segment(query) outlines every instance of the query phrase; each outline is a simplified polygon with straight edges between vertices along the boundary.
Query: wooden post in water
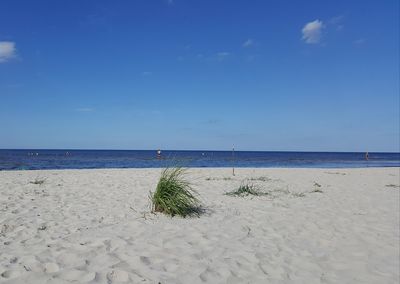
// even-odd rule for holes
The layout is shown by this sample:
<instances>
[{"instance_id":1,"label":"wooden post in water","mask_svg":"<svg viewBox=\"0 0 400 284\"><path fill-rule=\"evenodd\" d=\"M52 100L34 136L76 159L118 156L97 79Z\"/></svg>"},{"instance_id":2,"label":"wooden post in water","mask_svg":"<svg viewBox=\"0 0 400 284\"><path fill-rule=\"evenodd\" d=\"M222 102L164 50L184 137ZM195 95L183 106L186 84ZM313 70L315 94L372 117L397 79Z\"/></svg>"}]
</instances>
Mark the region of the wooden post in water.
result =
<instances>
[{"instance_id":1,"label":"wooden post in water","mask_svg":"<svg viewBox=\"0 0 400 284\"><path fill-rule=\"evenodd\" d=\"M235 158L234 153L235 149L234 151L234 145L232 148L232 164L233 166L232 171L234 177L235 175Z\"/></svg>"}]
</instances>

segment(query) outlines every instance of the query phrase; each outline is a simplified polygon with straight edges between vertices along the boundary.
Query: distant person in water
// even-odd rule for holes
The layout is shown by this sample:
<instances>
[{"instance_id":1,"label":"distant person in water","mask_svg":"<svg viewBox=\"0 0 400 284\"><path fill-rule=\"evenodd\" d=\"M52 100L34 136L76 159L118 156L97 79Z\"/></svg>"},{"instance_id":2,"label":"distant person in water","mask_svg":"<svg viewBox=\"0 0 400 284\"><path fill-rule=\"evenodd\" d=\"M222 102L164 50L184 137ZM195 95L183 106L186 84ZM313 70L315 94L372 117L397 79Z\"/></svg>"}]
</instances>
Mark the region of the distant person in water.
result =
<instances>
[{"instance_id":1,"label":"distant person in water","mask_svg":"<svg viewBox=\"0 0 400 284\"><path fill-rule=\"evenodd\" d=\"M161 151L159 148L157 151L157 159L161 159Z\"/></svg>"},{"instance_id":2,"label":"distant person in water","mask_svg":"<svg viewBox=\"0 0 400 284\"><path fill-rule=\"evenodd\" d=\"M365 160L367 160L368 162L369 158L369 154L367 151L365 154Z\"/></svg>"}]
</instances>

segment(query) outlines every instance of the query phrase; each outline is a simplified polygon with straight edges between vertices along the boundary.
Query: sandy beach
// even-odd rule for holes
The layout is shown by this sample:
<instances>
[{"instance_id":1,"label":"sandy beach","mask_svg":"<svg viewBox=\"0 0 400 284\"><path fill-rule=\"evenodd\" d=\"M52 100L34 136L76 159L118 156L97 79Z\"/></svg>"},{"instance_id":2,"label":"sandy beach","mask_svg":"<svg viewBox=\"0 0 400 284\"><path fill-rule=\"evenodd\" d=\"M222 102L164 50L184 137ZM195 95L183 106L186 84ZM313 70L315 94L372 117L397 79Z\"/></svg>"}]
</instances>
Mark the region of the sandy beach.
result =
<instances>
[{"instance_id":1,"label":"sandy beach","mask_svg":"<svg viewBox=\"0 0 400 284\"><path fill-rule=\"evenodd\" d=\"M128 169L9 171L0 171L0 283L391 283L399 283L399 192L400 168L332 169L237 169L233 177L230 168L213 169L190 169L188 177L199 194L204 213L199 217L183 218L150 213L149 192L155 189L161 169ZM223 194L236 188L246 180L267 193L263 196L232 197ZM34 183L42 180L42 184Z\"/></svg>"}]
</instances>

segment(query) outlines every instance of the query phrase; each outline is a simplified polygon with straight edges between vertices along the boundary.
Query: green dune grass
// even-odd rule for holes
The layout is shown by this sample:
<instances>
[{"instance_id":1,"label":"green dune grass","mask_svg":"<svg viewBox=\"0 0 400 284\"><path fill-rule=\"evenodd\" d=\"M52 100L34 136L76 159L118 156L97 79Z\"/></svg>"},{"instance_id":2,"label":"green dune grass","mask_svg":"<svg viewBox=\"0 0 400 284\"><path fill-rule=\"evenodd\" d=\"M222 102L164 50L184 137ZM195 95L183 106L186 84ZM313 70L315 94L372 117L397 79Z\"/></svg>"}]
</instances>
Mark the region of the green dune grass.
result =
<instances>
[{"instance_id":1,"label":"green dune grass","mask_svg":"<svg viewBox=\"0 0 400 284\"><path fill-rule=\"evenodd\" d=\"M229 192L226 193L226 195L233 196L241 196L239 197L251 195L256 196L268 195L268 193L260 191L260 189L256 186L252 184L242 184L236 190Z\"/></svg>"},{"instance_id":2,"label":"green dune grass","mask_svg":"<svg viewBox=\"0 0 400 284\"><path fill-rule=\"evenodd\" d=\"M194 214L198 215L200 211L199 212L200 203L197 197L197 192L192 187L190 182L186 180L187 169L180 167L174 167L170 168L167 168L163 170L155 191L154 193L151 193L152 209L155 212L161 212L173 216L177 215L184 217Z\"/></svg>"}]
</instances>

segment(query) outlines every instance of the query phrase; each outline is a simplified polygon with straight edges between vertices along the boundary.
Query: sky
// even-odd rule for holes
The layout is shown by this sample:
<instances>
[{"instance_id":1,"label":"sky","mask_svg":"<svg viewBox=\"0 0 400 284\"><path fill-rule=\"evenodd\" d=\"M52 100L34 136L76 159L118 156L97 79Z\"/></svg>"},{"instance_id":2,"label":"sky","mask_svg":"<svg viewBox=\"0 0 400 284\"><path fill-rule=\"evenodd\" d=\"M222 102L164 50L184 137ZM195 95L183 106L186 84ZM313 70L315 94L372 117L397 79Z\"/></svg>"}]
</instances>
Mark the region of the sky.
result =
<instances>
[{"instance_id":1,"label":"sky","mask_svg":"<svg viewBox=\"0 0 400 284\"><path fill-rule=\"evenodd\" d=\"M122 0L118 1L90 0L73 1L69 0L2 0L0 10L0 149L169 149L230 150L234 144L237 150L283 151L400 151L399 52L399 1L344 0L313 1L263 0Z\"/></svg>"}]
</instances>

